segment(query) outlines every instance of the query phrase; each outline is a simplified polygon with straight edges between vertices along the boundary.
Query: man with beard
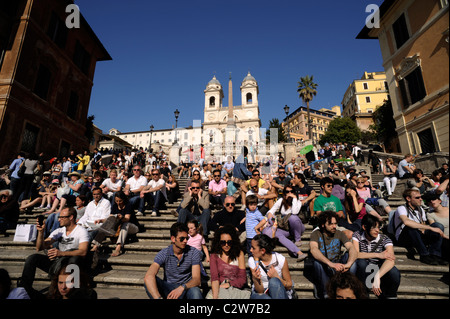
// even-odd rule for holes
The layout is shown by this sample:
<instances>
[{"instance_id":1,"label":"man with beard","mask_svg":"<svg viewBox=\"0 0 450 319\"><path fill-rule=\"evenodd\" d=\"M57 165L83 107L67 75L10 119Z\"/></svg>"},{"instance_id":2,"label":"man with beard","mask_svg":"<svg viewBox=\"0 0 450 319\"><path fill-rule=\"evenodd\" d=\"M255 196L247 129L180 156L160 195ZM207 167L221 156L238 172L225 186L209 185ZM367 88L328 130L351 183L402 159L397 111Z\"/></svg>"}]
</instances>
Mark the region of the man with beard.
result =
<instances>
[{"instance_id":1,"label":"man with beard","mask_svg":"<svg viewBox=\"0 0 450 319\"><path fill-rule=\"evenodd\" d=\"M310 243L310 251L314 259L313 272L313 276L314 292L316 299L327 299L326 291L326 287L329 280L336 272L344 272L348 271L356 259L358 255L356 250L352 243L343 232L337 230L337 222L338 218L336 213L332 211L323 211L318 218L318 223L319 227L314 230L311 234ZM344 245L348 252L342 253L340 248Z\"/></svg>"}]
</instances>

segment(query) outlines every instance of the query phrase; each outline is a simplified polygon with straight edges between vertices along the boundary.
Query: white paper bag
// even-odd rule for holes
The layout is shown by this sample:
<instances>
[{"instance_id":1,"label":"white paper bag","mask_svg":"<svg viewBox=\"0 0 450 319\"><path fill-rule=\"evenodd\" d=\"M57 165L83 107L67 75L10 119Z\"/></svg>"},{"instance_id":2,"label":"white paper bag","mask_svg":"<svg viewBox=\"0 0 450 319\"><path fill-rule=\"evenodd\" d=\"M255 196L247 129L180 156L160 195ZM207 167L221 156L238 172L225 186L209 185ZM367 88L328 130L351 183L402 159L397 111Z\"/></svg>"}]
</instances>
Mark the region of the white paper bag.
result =
<instances>
[{"instance_id":1,"label":"white paper bag","mask_svg":"<svg viewBox=\"0 0 450 319\"><path fill-rule=\"evenodd\" d=\"M17 224L14 239L13 241L18 242L31 242L36 240L37 234L37 230L36 225L30 224Z\"/></svg>"}]
</instances>

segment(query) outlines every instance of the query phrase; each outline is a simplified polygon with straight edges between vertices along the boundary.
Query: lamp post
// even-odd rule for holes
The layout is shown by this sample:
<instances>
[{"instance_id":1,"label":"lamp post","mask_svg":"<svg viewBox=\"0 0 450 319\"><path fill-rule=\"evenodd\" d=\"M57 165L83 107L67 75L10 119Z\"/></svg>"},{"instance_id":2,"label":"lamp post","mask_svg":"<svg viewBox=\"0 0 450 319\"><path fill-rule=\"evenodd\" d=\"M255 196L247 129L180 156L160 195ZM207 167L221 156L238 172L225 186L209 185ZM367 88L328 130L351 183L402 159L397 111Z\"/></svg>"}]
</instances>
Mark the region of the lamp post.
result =
<instances>
[{"instance_id":1,"label":"lamp post","mask_svg":"<svg viewBox=\"0 0 450 319\"><path fill-rule=\"evenodd\" d=\"M177 123L180 112L179 112L177 108L174 112L175 117L176 121L175 132L175 138L174 145L177 145Z\"/></svg>"},{"instance_id":2,"label":"lamp post","mask_svg":"<svg viewBox=\"0 0 450 319\"><path fill-rule=\"evenodd\" d=\"M289 107L286 105L285 104L284 110L286 114L286 118L287 132L287 142L290 142L290 135L289 128L288 119L287 117L289 113Z\"/></svg>"},{"instance_id":3,"label":"lamp post","mask_svg":"<svg viewBox=\"0 0 450 319\"><path fill-rule=\"evenodd\" d=\"M149 151L150 153L152 149L151 147L152 139L152 135L154 128L154 127L152 124L150 127L150 142L149 147Z\"/></svg>"}]
</instances>

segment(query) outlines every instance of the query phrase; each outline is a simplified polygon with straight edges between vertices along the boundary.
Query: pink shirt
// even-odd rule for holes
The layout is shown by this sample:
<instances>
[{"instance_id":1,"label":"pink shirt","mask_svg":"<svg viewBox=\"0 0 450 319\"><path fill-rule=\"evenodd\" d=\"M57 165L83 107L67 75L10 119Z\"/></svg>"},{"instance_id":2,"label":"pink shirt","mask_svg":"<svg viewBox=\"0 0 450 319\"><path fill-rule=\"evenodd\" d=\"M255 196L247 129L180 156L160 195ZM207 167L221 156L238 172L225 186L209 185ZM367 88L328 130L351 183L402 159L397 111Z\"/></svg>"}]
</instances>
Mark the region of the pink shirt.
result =
<instances>
[{"instance_id":1,"label":"pink shirt","mask_svg":"<svg viewBox=\"0 0 450 319\"><path fill-rule=\"evenodd\" d=\"M225 180L221 179L217 184L215 180L210 181L209 184L208 189L214 192L217 191L223 191L227 186L227 184ZM221 195L217 195L215 196L219 196Z\"/></svg>"},{"instance_id":2,"label":"pink shirt","mask_svg":"<svg viewBox=\"0 0 450 319\"><path fill-rule=\"evenodd\" d=\"M206 243L202 235L200 234L198 234L193 237L192 238L189 234L189 238L187 242L188 245L202 251L202 245L206 244Z\"/></svg>"}]
</instances>

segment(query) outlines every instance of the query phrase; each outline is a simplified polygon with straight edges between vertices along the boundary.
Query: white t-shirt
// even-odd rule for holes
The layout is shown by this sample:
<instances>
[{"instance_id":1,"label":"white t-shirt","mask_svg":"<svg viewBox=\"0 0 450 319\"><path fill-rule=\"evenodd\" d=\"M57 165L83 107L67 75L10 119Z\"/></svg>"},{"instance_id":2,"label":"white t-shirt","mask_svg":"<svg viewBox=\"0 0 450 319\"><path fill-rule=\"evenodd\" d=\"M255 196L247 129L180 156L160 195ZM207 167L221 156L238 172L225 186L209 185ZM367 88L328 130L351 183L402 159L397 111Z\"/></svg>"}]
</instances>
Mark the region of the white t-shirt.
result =
<instances>
[{"instance_id":1,"label":"white t-shirt","mask_svg":"<svg viewBox=\"0 0 450 319\"><path fill-rule=\"evenodd\" d=\"M415 210L413 212L408 215L408 211L404 205L397 207L397 212L395 215L394 224L396 227L401 224L401 226L397 228L395 235L396 239L398 240L401 233L405 225L401 222L400 216L403 215L408 217L408 219L412 220L418 223L420 223L424 221L427 221L426 215L424 210L423 209L419 210L421 211Z\"/></svg>"},{"instance_id":2,"label":"white t-shirt","mask_svg":"<svg viewBox=\"0 0 450 319\"><path fill-rule=\"evenodd\" d=\"M130 185L130 191L132 191L138 189L142 186L147 186L148 182L146 178L144 178L146 177L141 175L137 180L134 175L133 177L129 178L126 184L129 185Z\"/></svg>"},{"instance_id":3,"label":"white t-shirt","mask_svg":"<svg viewBox=\"0 0 450 319\"><path fill-rule=\"evenodd\" d=\"M110 178L106 178L101 185L104 186L108 187L110 189L117 189L121 187L122 185L122 180L118 179L116 179L116 183L113 183ZM112 195L112 192L110 191L107 193Z\"/></svg>"},{"instance_id":4,"label":"white t-shirt","mask_svg":"<svg viewBox=\"0 0 450 319\"><path fill-rule=\"evenodd\" d=\"M59 242L59 250L64 251L75 250L79 248L79 244L84 242L88 242L89 238L87 230L82 227L77 225L67 237L66 231L66 227L62 227L55 230L50 234L49 238L50 238Z\"/></svg>"},{"instance_id":5,"label":"white t-shirt","mask_svg":"<svg viewBox=\"0 0 450 319\"><path fill-rule=\"evenodd\" d=\"M285 261L285 257L277 252L273 252L272 255L272 259L269 265L265 265L263 264L266 270L265 272L261 266L262 262L259 266L259 268L261 275L261 281L265 290L268 288L268 277L266 272L270 269L272 264L273 266L281 278L282 278L282 269L284 265ZM252 269L256 268L256 264L253 256L248 259L248 266ZM254 290L254 285L252 287Z\"/></svg>"},{"instance_id":6,"label":"white t-shirt","mask_svg":"<svg viewBox=\"0 0 450 319\"><path fill-rule=\"evenodd\" d=\"M166 189L165 184L166 184L164 179L160 178L156 183L153 179L148 182L148 186L150 186L150 188L154 188L162 185L164 186L160 189L165 198L167 199ZM157 194L155 193L157 192L153 192L153 195Z\"/></svg>"}]
</instances>

